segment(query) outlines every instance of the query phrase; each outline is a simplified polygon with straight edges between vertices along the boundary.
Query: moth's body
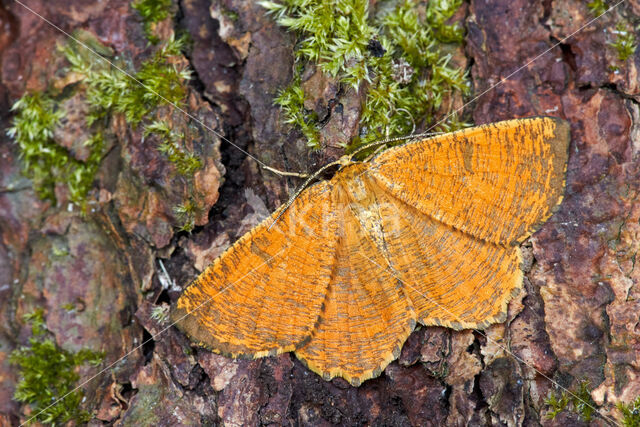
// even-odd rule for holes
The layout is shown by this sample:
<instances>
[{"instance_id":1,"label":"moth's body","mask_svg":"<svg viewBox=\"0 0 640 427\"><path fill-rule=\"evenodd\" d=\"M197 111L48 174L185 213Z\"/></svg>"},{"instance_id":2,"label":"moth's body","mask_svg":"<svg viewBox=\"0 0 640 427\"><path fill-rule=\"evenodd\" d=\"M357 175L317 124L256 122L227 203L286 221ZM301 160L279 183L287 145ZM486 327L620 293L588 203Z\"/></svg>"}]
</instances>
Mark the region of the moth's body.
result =
<instances>
[{"instance_id":1,"label":"moth's body","mask_svg":"<svg viewBox=\"0 0 640 427\"><path fill-rule=\"evenodd\" d=\"M340 375L355 385L380 374L386 365L395 358L417 322L454 328L481 328L504 319L508 302L522 285L519 244L540 226L562 199L569 138L568 123L555 118L531 118L486 125L410 143L387 150L369 162L347 164L330 179L309 187L291 204L280 209L230 247L185 290L173 312L173 319L191 338L217 352L235 357L259 357L293 351L304 364L327 379Z\"/></svg>"},{"instance_id":2,"label":"moth's body","mask_svg":"<svg viewBox=\"0 0 640 427\"><path fill-rule=\"evenodd\" d=\"M389 261L388 252L385 241L380 205L375 191L370 185L370 181L367 174L368 164L358 163L348 165L341 170L333 185L339 186L340 190L335 193L338 195L342 195L345 200L339 201L347 204L350 210L357 219L360 225L370 240L383 255L388 263Z\"/></svg>"}]
</instances>

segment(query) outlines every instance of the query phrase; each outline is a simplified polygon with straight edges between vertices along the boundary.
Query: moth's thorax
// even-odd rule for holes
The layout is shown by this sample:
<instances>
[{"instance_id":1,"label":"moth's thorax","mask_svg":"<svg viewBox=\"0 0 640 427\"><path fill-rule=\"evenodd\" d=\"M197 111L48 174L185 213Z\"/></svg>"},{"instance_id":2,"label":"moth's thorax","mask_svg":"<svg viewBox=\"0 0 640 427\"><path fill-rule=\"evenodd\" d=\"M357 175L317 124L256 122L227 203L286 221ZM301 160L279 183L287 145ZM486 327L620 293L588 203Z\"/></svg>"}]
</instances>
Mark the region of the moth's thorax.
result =
<instances>
[{"instance_id":1,"label":"moth's thorax","mask_svg":"<svg viewBox=\"0 0 640 427\"><path fill-rule=\"evenodd\" d=\"M359 163L346 166L335 177L344 192L343 202L348 204L349 209L353 214L368 237L383 254L386 254L386 247L382 225L382 221L379 203L375 190L372 186L372 182L367 172L370 164L364 163Z\"/></svg>"},{"instance_id":2,"label":"moth's thorax","mask_svg":"<svg viewBox=\"0 0 640 427\"><path fill-rule=\"evenodd\" d=\"M366 183L368 180L367 170L369 165L361 163L355 163L346 166L335 175L334 179L347 195L350 202L366 207L375 202L375 197Z\"/></svg>"}]
</instances>

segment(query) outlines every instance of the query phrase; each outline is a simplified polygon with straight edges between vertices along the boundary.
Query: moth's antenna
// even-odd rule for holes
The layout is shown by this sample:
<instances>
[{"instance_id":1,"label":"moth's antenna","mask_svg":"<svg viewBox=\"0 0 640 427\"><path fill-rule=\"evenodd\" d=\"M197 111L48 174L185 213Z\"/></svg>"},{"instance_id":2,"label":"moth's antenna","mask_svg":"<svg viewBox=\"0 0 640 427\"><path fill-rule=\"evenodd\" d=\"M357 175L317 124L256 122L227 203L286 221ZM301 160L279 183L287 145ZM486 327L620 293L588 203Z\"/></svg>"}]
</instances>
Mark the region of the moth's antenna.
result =
<instances>
[{"instance_id":1,"label":"moth's antenna","mask_svg":"<svg viewBox=\"0 0 640 427\"><path fill-rule=\"evenodd\" d=\"M372 142L361 147L349 155L350 158L360 153L361 152L373 147L376 147L395 142L408 140L420 137L427 137L434 136L440 134L440 132L431 132L433 133L413 134L413 133L409 135L384 139L382 140Z\"/></svg>"},{"instance_id":2,"label":"moth's antenna","mask_svg":"<svg viewBox=\"0 0 640 427\"><path fill-rule=\"evenodd\" d=\"M286 176L293 176L301 178L308 177L305 181L287 201L281 208L273 222L268 229L270 230L293 203L296 199L307 187L315 179L322 173L329 168L337 165L344 166L352 162L352 158L363 151L364 151L373 147L381 147L386 144L399 141L407 140L416 137L416 135L407 135L409 136L394 137L372 142L361 147L352 153L343 156L339 159L324 166L311 175L288 172L281 171L264 165L263 168L279 175ZM418 135L420 137L436 135L438 133L427 133ZM375 154L377 154L377 149Z\"/></svg>"},{"instance_id":3,"label":"moth's antenna","mask_svg":"<svg viewBox=\"0 0 640 427\"><path fill-rule=\"evenodd\" d=\"M287 201L280 210L273 223L267 228L270 230L284 213L293 203L303 190L324 171L329 168L336 165L345 165L350 161L351 157L350 155L348 156L344 156L337 160L326 165L322 167L306 179L306 180Z\"/></svg>"}]
</instances>

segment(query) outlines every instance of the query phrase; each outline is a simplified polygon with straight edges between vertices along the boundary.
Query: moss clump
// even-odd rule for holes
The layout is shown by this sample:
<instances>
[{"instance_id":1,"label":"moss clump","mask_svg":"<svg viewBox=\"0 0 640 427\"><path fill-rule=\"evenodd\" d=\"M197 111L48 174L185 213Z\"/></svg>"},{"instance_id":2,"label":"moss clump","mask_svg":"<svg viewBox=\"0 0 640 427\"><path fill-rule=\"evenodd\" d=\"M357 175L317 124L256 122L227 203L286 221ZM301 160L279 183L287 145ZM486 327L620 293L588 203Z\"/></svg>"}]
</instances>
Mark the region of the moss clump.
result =
<instances>
[{"instance_id":1,"label":"moss clump","mask_svg":"<svg viewBox=\"0 0 640 427\"><path fill-rule=\"evenodd\" d=\"M582 380L579 385L578 390L572 393L563 390L559 395L551 392L545 400L545 404L550 407L546 418L553 419L561 412L567 410L572 410L578 414L586 422L591 421L596 405L591 396L589 389L589 382L586 380Z\"/></svg>"},{"instance_id":2,"label":"moss clump","mask_svg":"<svg viewBox=\"0 0 640 427\"><path fill-rule=\"evenodd\" d=\"M154 320L161 324L163 324L169 319L169 315L170 309L169 305L163 304L162 305L156 306L152 308L150 317Z\"/></svg>"},{"instance_id":3,"label":"moss clump","mask_svg":"<svg viewBox=\"0 0 640 427\"><path fill-rule=\"evenodd\" d=\"M633 32L628 30L626 25L622 22L619 22L616 27L615 34L616 34L616 38L614 42L610 43L616 50L618 54L618 59L624 62L634 54L637 46L635 35Z\"/></svg>"},{"instance_id":4,"label":"moss clump","mask_svg":"<svg viewBox=\"0 0 640 427\"><path fill-rule=\"evenodd\" d=\"M178 65L178 58L188 41L183 37L172 37L157 49L151 58L143 62L138 71L133 73L133 79L106 63L92 63L86 52L71 44L64 47L63 51L71 66L71 71L84 76L83 82L86 86L87 100L90 112L87 118L88 123L98 122L115 114L123 114L128 123L133 126L142 126L144 137L155 136L159 142L157 148L175 166L177 173L187 178L190 186L194 173L202 167L202 159L185 149L179 142L184 139L184 135L174 132L166 121L156 119L152 113L159 107L165 105L182 106L187 94L186 82L192 77L188 69ZM178 229L190 231L193 229L197 202L190 201L175 208L177 217L182 224Z\"/></svg>"},{"instance_id":5,"label":"moss clump","mask_svg":"<svg viewBox=\"0 0 640 427\"><path fill-rule=\"evenodd\" d=\"M314 111L309 113L304 109L304 92L301 86L301 69L299 66L290 85L280 91L274 102L281 107L284 114L284 122L298 128L303 134L307 140L308 145L315 148L320 147L319 133L317 127L318 118Z\"/></svg>"},{"instance_id":6,"label":"moss clump","mask_svg":"<svg viewBox=\"0 0 640 427\"><path fill-rule=\"evenodd\" d=\"M84 142L84 146L89 148L89 157L84 161L77 160L63 147L55 141L54 131L66 113L58 107L60 102L54 90L26 94L12 106L15 113L12 127L7 131L19 147L25 175L33 181L35 190L40 197L55 202L55 185L62 182L68 187L71 201L85 208L85 200L106 149L103 135L113 114L122 114L131 126L145 125L145 135L155 133L151 115L160 106L169 104L180 105L185 99L187 92L186 83L190 76L189 70L179 64L178 58L184 46L184 40L170 38L147 60L142 63L138 71L132 71L134 80L105 61L96 61L94 55L73 40L60 49L70 65L67 71L74 74L80 88L85 91L85 100L89 112L85 118L87 127L92 130L91 136ZM181 149L172 133L166 134L163 130L158 133L161 142L158 148L173 163L180 174L189 175L202 166L201 160L196 156ZM88 34L77 35L85 44L102 46L98 51L108 55L108 50ZM167 141L166 135L172 136Z\"/></svg>"},{"instance_id":7,"label":"moss clump","mask_svg":"<svg viewBox=\"0 0 640 427\"><path fill-rule=\"evenodd\" d=\"M184 139L184 135L174 132L166 121L156 120L145 127L145 135L155 134L159 138L161 142L158 147L158 150L165 155L170 162L174 163L179 174L189 176L202 167L202 160L194 154L187 152L179 146L179 141Z\"/></svg>"},{"instance_id":8,"label":"moss clump","mask_svg":"<svg viewBox=\"0 0 640 427\"><path fill-rule=\"evenodd\" d=\"M300 38L295 54L298 65L292 83L279 94L275 101L283 110L286 122L296 126L302 131L311 147L320 148L318 120L314 113L304 110L305 95L301 85L301 73L305 64L314 63L325 73L339 80L343 86L368 91L360 120L361 140L351 142L350 149L355 149L362 144L385 137L403 135L412 131L415 125L423 125L431 122L446 100L451 100L455 94L468 94L469 82L464 72L450 65L451 55L445 52L444 46L449 43L460 43L463 38L463 28L445 23L459 7L463 0L446 0L430 1L421 14L416 1L406 1L391 10L383 10L372 18L367 0L284 0L260 2L280 25L299 34ZM456 129L465 125L453 119L440 130Z\"/></svg>"},{"instance_id":9,"label":"moss clump","mask_svg":"<svg viewBox=\"0 0 640 427\"><path fill-rule=\"evenodd\" d=\"M608 10L609 6L607 5L605 0L591 0L587 5L587 6L592 14L597 17L603 14Z\"/></svg>"},{"instance_id":10,"label":"moss clump","mask_svg":"<svg viewBox=\"0 0 640 427\"><path fill-rule=\"evenodd\" d=\"M152 119L152 112L161 105L174 105L181 106L187 94L186 83L191 77L190 71L175 64L175 60L182 50L185 42L182 38L176 39L172 37L148 60L142 63L139 71L134 73L134 80L107 63L93 64L85 57L87 53L70 44L64 47L63 51L71 66L70 70L84 76L83 82L86 86L87 100L90 110L87 120L90 124L115 114L123 114L128 123L134 127L143 124L145 136L157 135L161 142L158 149L167 155L169 161L175 164L179 173L187 175L192 173L202 165L201 160L191 153L187 153L178 146L178 141L184 137L174 133L166 122L162 122Z\"/></svg>"},{"instance_id":11,"label":"moss clump","mask_svg":"<svg viewBox=\"0 0 640 427\"><path fill-rule=\"evenodd\" d=\"M157 44L160 40L154 33L155 24L164 20L171 15L172 0L139 0L132 3L132 8L138 12L142 19L144 28L145 34L150 43Z\"/></svg>"},{"instance_id":12,"label":"moss clump","mask_svg":"<svg viewBox=\"0 0 640 427\"><path fill-rule=\"evenodd\" d=\"M184 45L184 40L171 38L147 60L142 63L139 70L133 73L133 79L104 61L92 62L85 51L71 42L61 49L71 65L70 70L84 77L83 82L86 86L86 98L91 110L87 120L89 124L113 113L123 113L129 124L136 126L160 105L172 104L181 105L186 95L186 81L191 78L190 70L175 65L174 57L179 55Z\"/></svg>"},{"instance_id":13,"label":"moss clump","mask_svg":"<svg viewBox=\"0 0 640 427\"><path fill-rule=\"evenodd\" d=\"M556 393L550 392L544 402L549 408L549 412L547 412L546 417L549 419L554 419L558 414L566 409L569 403L569 393L563 392L559 395Z\"/></svg>"},{"instance_id":14,"label":"moss clump","mask_svg":"<svg viewBox=\"0 0 640 427\"><path fill-rule=\"evenodd\" d=\"M608 44L616 50L620 61L624 62L634 54L637 47L637 41L633 30L628 29L633 26L624 20L622 20L617 22L615 30L610 31L614 38ZM593 16L598 17L605 13L610 7L605 0L594 0L586 4ZM614 64L610 68L615 71L616 71L620 68Z\"/></svg>"},{"instance_id":15,"label":"moss clump","mask_svg":"<svg viewBox=\"0 0 640 427\"><path fill-rule=\"evenodd\" d=\"M85 349L74 353L59 348L53 340L47 337L48 332L45 326L43 309L38 309L24 317L26 321L30 323L32 328L32 336L29 340L29 344L13 351L10 356L9 361L18 367L19 380L14 393L14 400L30 405L34 419L47 424L62 424L71 421L78 423L85 423L91 419L91 415L80 407L83 396L83 390L74 390L77 382L80 378L76 371L77 367L87 363L96 366L102 362L105 354Z\"/></svg>"},{"instance_id":16,"label":"moss clump","mask_svg":"<svg viewBox=\"0 0 640 427\"><path fill-rule=\"evenodd\" d=\"M57 103L49 93L35 92L31 94L26 94L12 106L12 110L15 114L12 125L7 132L17 143L23 163L23 173L33 181L35 191L42 198L55 202L55 183L66 183L72 202L82 204L87 193L91 187L94 175L98 168L103 154L104 143L100 132L85 141L84 145L90 147L90 154L87 160L83 162L74 158L67 149L57 144L54 139L54 130L60 123L65 114L63 110L57 107Z\"/></svg>"},{"instance_id":17,"label":"moss clump","mask_svg":"<svg viewBox=\"0 0 640 427\"><path fill-rule=\"evenodd\" d=\"M623 416L622 425L625 427L640 427L640 396L635 399L635 401L628 405L621 402L618 403L617 407L621 412Z\"/></svg>"},{"instance_id":18,"label":"moss clump","mask_svg":"<svg viewBox=\"0 0 640 427\"><path fill-rule=\"evenodd\" d=\"M201 204L198 200L202 198L199 197L191 197L184 203L179 205L174 208L174 212L179 221L183 224L179 229L179 231L183 231L190 232L194 229L195 225L195 221L197 217L203 213L203 208Z\"/></svg>"}]
</instances>

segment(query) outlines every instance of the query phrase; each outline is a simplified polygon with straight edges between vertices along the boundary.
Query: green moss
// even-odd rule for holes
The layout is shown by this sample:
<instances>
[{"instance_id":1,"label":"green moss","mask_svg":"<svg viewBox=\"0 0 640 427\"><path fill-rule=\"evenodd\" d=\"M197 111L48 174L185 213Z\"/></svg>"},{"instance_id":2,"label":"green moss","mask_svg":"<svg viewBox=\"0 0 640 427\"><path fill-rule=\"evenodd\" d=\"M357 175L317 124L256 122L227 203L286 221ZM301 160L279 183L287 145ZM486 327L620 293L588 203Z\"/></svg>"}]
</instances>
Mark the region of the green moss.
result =
<instances>
[{"instance_id":1,"label":"green moss","mask_svg":"<svg viewBox=\"0 0 640 427\"><path fill-rule=\"evenodd\" d=\"M548 419L554 419L558 414L566 409L569 403L569 396L567 392L563 392L559 395L556 393L550 392L544 402L549 408L549 411L546 415Z\"/></svg>"},{"instance_id":2,"label":"green moss","mask_svg":"<svg viewBox=\"0 0 640 427\"><path fill-rule=\"evenodd\" d=\"M616 27L616 38L614 42L609 44L615 48L618 54L618 59L621 61L625 61L632 56L635 52L637 45L635 35L633 32L628 30L626 25L622 22L619 22Z\"/></svg>"},{"instance_id":3,"label":"green moss","mask_svg":"<svg viewBox=\"0 0 640 427\"><path fill-rule=\"evenodd\" d=\"M164 20L171 15L172 0L139 0L132 3L132 8L136 10L142 18L145 34L148 40L153 44L157 44L160 40L153 32L155 24Z\"/></svg>"},{"instance_id":4,"label":"green moss","mask_svg":"<svg viewBox=\"0 0 640 427\"><path fill-rule=\"evenodd\" d=\"M443 381L445 381L446 377L448 376L450 371L448 363L446 360L442 360L435 369L428 368L430 372L434 377Z\"/></svg>"},{"instance_id":5,"label":"green moss","mask_svg":"<svg viewBox=\"0 0 640 427\"><path fill-rule=\"evenodd\" d=\"M180 174L189 175L202 166L201 160L193 154L180 149L178 142L183 136L175 134L164 121L162 125L151 117L154 110L162 105L181 105L186 97L186 81L190 79L191 75L188 69L178 67L173 59L181 53L186 39L172 37L147 60L142 63L139 71L134 73L135 81L108 64L92 64L82 57L78 50L71 45L66 46L63 50L71 66L71 70L85 76L84 83L87 87L87 102L90 107L90 113L87 119L90 124L116 113L123 114L130 125L136 126L144 122L144 135L157 134L161 142L158 147L176 167Z\"/></svg>"},{"instance_id":6,"label":"green moss","mask_svg":"<svg viewBox=\"0 0 640 427\"><path fill-rule=\"evenodd\" d=\"M194 173L202 167L202 160L195 154L190 152L181 145L184 135L173 131L167 122L154 118L153 113L159 107L165 105L175 105L182 106L187 93L186 83L191 77L190 71L177 65L176 58L180 55L188 41L185 37L171 38L157 49L151 58L143 62L138 71L134 72L135 81L107 63L90 63L85 52L72 44L66 45L63 51L71 66L71 71L83 75L90 113L87 119L89 123L98 123L114 114L123 114L127 122L134 127L141 125L145 136L155 135L159 142L157 148L175 166L177 173L187 178L190 184ZM182 225L178 229L190 231L194 228L194 220L200 206L192 199L174 209Z\"/></svg>"},{"instance_id":7,"label":"green moss","mask_svg":"<svg viewBox=\"0 0 640 427\"><path fill-rule=\"evenodd\" d=\"M308 145L312 147L320 147L320 138L319 131L317 127L317 116L314 112L306 113L304 106L304 92L300 83L300 69L294 74L294 79L289 86L280 91L274 102L281 107L284 117L284 122L298 128L303 134L307 140Z\"/></svg>"},{"instance_id":8,"label":"green moss","mask_svg":"<svg viewBox=\"0 0 640 427\"><path fill-rule=\"evenodd\" d=\"M586 422L591 421L596 405L591 396L589 388L589 382L586 380L581 381L577 390L571 393L563 391L559 394L551 392L545 400L545 404L550 407L546 418L553 419L561 412L567 410L571 410L577 413Z\"/></svg>"},{"instance_id":9,"label":"green moss","mask_svg":"<svg viewBox=\"0 0 640 427\"><path fill-rule=\"evenodd\" d=\"M54 140L54 130L60 123L66 112L59 107L61 100L51 91L26 94L13 105L12 110L15 114L12 125L8 132L18 145L23 165L23 173L33 181L35 191L41 198L56 201L55 186L60 183L65 184L69 191L70 200L85 208L85 199L91 187L105 150L103 132L109 124L110 117L115 114L123 114L128 123L134 127L142 123L147 126L155 109L162 105L173 104L180 105L186 97L186 82L190 77L190 71L176 64L176 58L184 47L184 39L171 38L154 52L151 58L142 63L139 70L132 72L135 81L105 61L98 61L83 47L73 41L59 48L71 66L66 70L79 76L81 86L85 91L85 98L89 112L85 119L93 134L84 142L84 147L89 147L89 155L86 161L79 161ZM193 154L181 150L175 139L168 145L159 147L175 165L180 174L189 175L201 166L201 160ZM99 42L87 34L76 35L92 46ZM103 47L99 51L109 55L109 50Z\"/></svg>"},{"instance_id":10,"label":"green moss","mask_svg":"<svg viewBox=\"0 0 640 427\"><path fill-rule=\"evenodd\" d=\"M75 304L71 303L66 303L61 306L61 308L68 312L73 312L71 311L75 310Z\"/></svg>"},{"instance_id":11,"label":"green moss","mask_svg":"<svg viewBox=\"0 0 640 427\"><path fill-rule=\"evenodd\" d=\"M589 422L592 418L596 404L593 400L589 388L589 382L585 380L586 381L581 381L575 397L574 397L572 402L577 413L581 416L583 420Z\"/></svg>"},{"instance_id":12,"label":"green moss","mask_svg":"<svg viewBox=\"0 0 640 427\"><path fill-rule=\"evenodd\" d=\"M587 5L587 6L593 15L597 17L601 15L607 11L609 7L606 2L605 0L591 0Z\"/></svg>"},{"instance_id":13,"label":"green moss","mask_svg":"<svg viewBox=\"0 0 640 427\"><path fill-rule=\"evenodd\" d=\"M637 43L634 32L628 28L632 25L622 20L617 23L615 30L611 31L614 37L613 41L608 44L616 49L620 61L624 62L634 54L637 47ZM606 12L610 7L605 0L594 0L586 4L593 16L598 17ZM611 64L610 69L614 70L618 70L619 66Z\"/></svg>"},{"instance_id":14,"label":"green moss","mask_svg":"<svg viewBox=\"0 0 640 427\"><path fill-rule=\"evenodd\" d=\"M221 11L224 16L235 22L236 21L239 19L239 14L233 10L222 7Z\"/></svg>"},{"instance_id":15,"label":"green moss","mask_svg":"<svg viewBox=\"0 0 640 427\"><path fill-rule=\"evenodd\" d=\"M91 124L112 113L123 113L129 124L136 126L156 108L161 105L170 104L180 105L186 96L186 81L190 79L191 75L188 69L177 67L172 58L179 55L184 45L184 40L171 38L147 60L142 63L139 70L133 74L134 80L105 62L90 62L83 54L82 49L70 43L62 49L71 66L69 70L85 76L83 83L87 86L87 102L91 108L87 123Z\"/></svg>"},{"instance_id":16,"label":"green moss","mask_svg":"<svg viewBox=\"0 0 640 427\"><path fill-rule=\"evenodd\" d=\"M53 340L47 337L48 332L45 326L43 309L39 309L25 316L25 321L32 324L32 336L29 340L29 344L13 351L9 357L10 363L17 366L19 380L14 393L14 400L30 405L30 413L35 414L35 420L48 424L62 424L71 421L78 423L85 423L91 419L91 415L85 410L81 409L83 390L74 390L79 377L75 368L84 364L99 365L104 358L104 354L85 349L75 353L69 352L58 347Z\"/></svg>"},{"instance_id":17,"label":"green moss","mask_svg":"<svg viewBox=\"0 0 640 427\"><path fill-rule=\"evenodd\" d=\"M177 133L170 129L169 124L164 121L155 121L145 126L145 135L155 134L161 142L157 149L166 156L168 160L174 164L179 174L186 176L190 176L203 166L201 159L194 154L186 151L180 146L179 141L184 140L184 135Z\"/></svg>"},{"instance_id":18,"label":"green moss","mask_svg":"<svg viewBox=\"0 0 640 427\"><path fill-rule=\"evenodd\" d=\"M621 412L623 416L622 425L626 427L640 427L640 396L635 399L635 401L628 405L621 402L618 403L617 407Z\"/></svg>"},{"instance_id":19,"label":"green moss","mask_svg":"<svg viewBox=\"0 0 640 427\"><path fill-rule=\"evenodd\" d=\"M54 189L57 176L63 175L70 157L67 151L53 142L53 133L60 120L64 116L64 112L55 108L54 100L38 92L29 95L25 95L14 104L11 109L15 114L12 125L6 133L15 140L19 147L23 164L23 173L33 181L35 190L41 198L55 200Z\"/></svg>"},{"instance_id":20,"label":"green moss","mask_svg":"<svg viewBox=\"0 0 640 427\"><path fill-rule=\"evenodd\" d=\"M151 313L151 318L161 324L164 324L169 318L169 308L171 308L167 305L160 305L152 308Z\"/></svg>"},{"instance_id":21,"label":"green moss","mask_svg":"<svg viewBox=\"0 0 640 427\"><path fill-rule=\"evenodd\" d=\"M449 20L462 4L464 0L435 0L430 2L426 10L426 20L433 32L436 39L441 42L448 43L462 43L464 36L463 28L457 25L449 25L445 22Z\"/></svg>"},{"instance_id":22,"label":"green moss","mask_svg":"<svg viewBox=\"0 0 640 427\"><path fill-rule=\"evenodd\" d=\"M93 178L102 158L104 145L100 134L95 135L84 143L90 147L90 155L86 161L81 161L74 158L67 149L57 144L54 139L54 129L60 125L60 120L65 114L51 95L47 93L35 92L30 94L26 94L12 106L12 110L15 114L12 124L7 133L13 138L18 145L23 165L23 173L33 181L35 191L42 198L56 202L55 189L56 183L66 183L69 190L71 201L82 205L87 194L93 183Z\"/></svg>"},{"instance_id":23,"label":"green moss","mask_svg":"<svg viewBox=\"0 0 640 427\"><path fill-rule=\"evenodd\" d=\"M444 51L447 43L461 43L464 31L459 26L445 24L461 4L463 0L441 0L428 2L421 19L416 1L404 1L391 10L372 18L367 0L284 0L280 2L268 1L260 2L281 26L297 33L300 39L295 53L298 66L291 84L279 93L274 102L283 109L284 121L300 129L308 140L310 146L318 149L320 145L317 117L304 109L305 94L299 81L304 64L315 63L325 73L338 79L343 86L368 91L360 122L361 138L351 142L349 149L354 150L363 144L385 137L408 134L418 125L426 125L432 121L445 100L449 100L457 93L467 94L470 86L464 71L455 68L450 65L451 56ZM456 118L443 127L450 129L466 126Z\"/></svg>"},{"instance_id":24,"label":"green moss","mask_svg":"<svg viewBox=\"0 0 640 427\"><path fill-rule=\"evenodd\" d=\"M202 214L203 210L202 204L199 202L200 198L195 196L191 196L185 203L179 205L174 208L174 212L178 220L182 225L179 229L179 231L183 231L190 232L194 229L195 225L195 220L198 215Z\"/></svg>"}]
</instances>

